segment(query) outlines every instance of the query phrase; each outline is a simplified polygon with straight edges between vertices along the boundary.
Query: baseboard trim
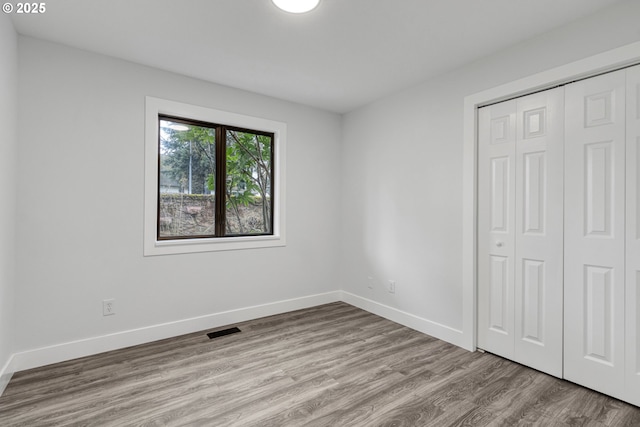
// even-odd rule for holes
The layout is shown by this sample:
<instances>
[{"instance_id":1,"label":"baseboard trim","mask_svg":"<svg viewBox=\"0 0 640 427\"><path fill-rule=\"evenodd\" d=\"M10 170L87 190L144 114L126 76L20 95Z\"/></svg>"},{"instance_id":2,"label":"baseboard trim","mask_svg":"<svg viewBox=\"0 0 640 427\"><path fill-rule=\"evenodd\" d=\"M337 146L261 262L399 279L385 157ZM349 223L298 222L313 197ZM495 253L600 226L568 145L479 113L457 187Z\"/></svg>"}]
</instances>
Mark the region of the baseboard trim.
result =
<instances>
[{"instance_id":1,"label":"baseboard trim","mask_svg":"<svg viewBox=\"0 0 640 427\"><path fill-rule=\"evenodd\" d=\"M14 354L11 372L16 372L123 348L213 328L219 327L263 317L339 301L341 296L339 291L292 299L186 319L95 337L43 347Z\"/></svg>"},{"instance_id":2,"label":"baseboard trim","mask_svg":"<svg viewBox=\"0 0 640 427\"><path fill-rule=\"evenodd\" d=\"M14 355L11 355L8 360L5 364L0 371L0 395L1 397L13 375L15 371L13 367L13 363Z\"/></svg>"},{"instance_id":3,"label":"baseboard trim","mask_svg":"<svg viewBox=\"0 0 640 427\"><path fill-rule=\"evenodd\" d=\"M465 334L461 331L414 315L392 307L343 291L325 293L217 313L124 331L116 333L43 347L13 354L0 373L0 395L15 372L30 369L141 344L186 334L229 325L236 323L334 302L341 301L426 334L464 348L467 341Z\"/></svg>"},{"instance_id":4,"label":"baseboard trim","mask_svg":"<svg viewBox=\"0 0 640 427\"><path fill-rule=\"evenodd\" d=\"M441 324L400 310L341 290L342 295L341 300L347 303L382 317L423 333L463 348L468 349L467 342L467 338L462 331Z\"/></svg>"}]
</instances>

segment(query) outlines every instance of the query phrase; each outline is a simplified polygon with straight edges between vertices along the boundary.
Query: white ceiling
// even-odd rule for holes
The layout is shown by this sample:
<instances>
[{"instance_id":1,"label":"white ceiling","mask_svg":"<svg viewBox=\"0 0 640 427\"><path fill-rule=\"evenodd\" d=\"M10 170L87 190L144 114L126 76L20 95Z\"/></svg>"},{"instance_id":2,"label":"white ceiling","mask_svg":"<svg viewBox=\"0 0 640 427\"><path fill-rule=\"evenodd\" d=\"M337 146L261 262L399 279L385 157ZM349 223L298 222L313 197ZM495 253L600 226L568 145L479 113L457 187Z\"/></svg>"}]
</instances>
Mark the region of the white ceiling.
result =
<instances>
[{"instance_id":1,"label":"white ceiling","mask_svg":"<svg viewBox=\"0 0 640 427\"><path fill-rule=\"evenodd\" d=\"M46 13L39 15L11 15L18 33L93 51L201 79L342 113L349 111L395 91L409 87L427 79L577 19L623 0L322 0L318 8L308 14L296 15L281 12L268 0L48 0Z\"/></svg>"}]
</instances>

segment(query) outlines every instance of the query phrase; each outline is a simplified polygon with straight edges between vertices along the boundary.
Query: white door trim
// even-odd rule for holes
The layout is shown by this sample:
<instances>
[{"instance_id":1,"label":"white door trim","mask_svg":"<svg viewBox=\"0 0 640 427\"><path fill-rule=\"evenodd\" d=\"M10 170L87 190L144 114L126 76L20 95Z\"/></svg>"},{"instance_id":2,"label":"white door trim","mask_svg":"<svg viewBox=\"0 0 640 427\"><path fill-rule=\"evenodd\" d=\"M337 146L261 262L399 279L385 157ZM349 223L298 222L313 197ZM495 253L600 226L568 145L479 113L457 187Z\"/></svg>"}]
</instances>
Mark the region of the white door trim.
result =
<instances>
[{"instance_id":1,"label":"white door trim","mask_svg":"<svg viewBox=\"0 0 640 427\"><path fill-rule=\"evenodd\" d=\"M640 41L549 70L465 97L464 102L463 178L463 222L462 226L463 236L463 281L462 285L463 297L463 347L471 351L476 351L477 321L477 303L476 299L477 281L477 146L477 108L481 106L546 89L580 79L621 68L640 62Z\"/></svg>"}]
</instances>

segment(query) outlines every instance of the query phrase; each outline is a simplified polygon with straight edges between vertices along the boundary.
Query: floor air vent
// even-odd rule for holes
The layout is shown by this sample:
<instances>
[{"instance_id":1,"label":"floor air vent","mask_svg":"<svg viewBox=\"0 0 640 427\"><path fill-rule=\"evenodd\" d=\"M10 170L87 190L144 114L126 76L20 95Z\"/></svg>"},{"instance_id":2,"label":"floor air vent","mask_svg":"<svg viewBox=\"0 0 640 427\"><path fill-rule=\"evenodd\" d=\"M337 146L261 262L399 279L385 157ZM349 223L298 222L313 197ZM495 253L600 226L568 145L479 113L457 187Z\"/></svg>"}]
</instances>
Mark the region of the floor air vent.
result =
<instances>
[{"instance_id":1,"label":"floor air vent","mask_svg":"<svg viewBox=\"0 0 640 427\"><path fill-rule=\"evenodd\" d=\"M209 333L206 335L211 339L212 339L232 334L241 332L240 328L234 327L232 328L226 329Z\"/></svg>"}]
</instances>

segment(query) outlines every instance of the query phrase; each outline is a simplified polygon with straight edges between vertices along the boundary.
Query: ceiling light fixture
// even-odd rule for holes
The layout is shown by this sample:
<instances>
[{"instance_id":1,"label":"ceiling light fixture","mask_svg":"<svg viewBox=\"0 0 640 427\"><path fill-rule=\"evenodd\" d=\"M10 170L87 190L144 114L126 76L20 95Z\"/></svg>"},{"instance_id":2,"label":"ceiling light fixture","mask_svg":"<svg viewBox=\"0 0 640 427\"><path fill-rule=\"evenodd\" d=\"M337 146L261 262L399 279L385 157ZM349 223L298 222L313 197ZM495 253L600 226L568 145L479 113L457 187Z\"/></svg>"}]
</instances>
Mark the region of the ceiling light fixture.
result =
<instances>
[{"instance_id":1,"label":"ceiling light fixture","mask_svg":"<svg viewBox=\"0 0 640 427\"><path fill-rule=\"evenodd\" d=\"M279 8L287 12L294 13L303 13L308 12L312 10L318 6L320 0L272 0L273 3Z\"/></svg>"}]
</instances>

